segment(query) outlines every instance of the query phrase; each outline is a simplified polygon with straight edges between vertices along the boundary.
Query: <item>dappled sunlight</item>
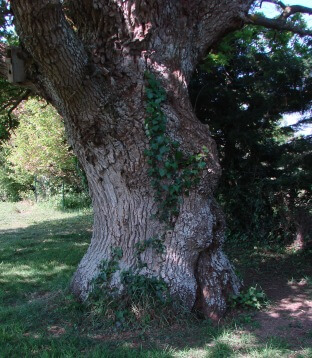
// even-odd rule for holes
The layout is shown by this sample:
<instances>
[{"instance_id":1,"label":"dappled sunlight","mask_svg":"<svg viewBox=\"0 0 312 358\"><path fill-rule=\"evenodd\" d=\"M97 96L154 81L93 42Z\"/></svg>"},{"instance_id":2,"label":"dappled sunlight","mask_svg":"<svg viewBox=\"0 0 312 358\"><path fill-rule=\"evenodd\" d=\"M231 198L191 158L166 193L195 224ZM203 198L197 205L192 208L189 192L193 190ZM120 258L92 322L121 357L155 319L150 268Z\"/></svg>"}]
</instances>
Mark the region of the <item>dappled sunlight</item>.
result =
<instances>
[{"instance_id":1,"label":"dappled sunlight","mask_svg":"<svg viewBox=\"0 0 312 358\"><path fill-rule=\"evenodd\" d=\"M4 282L3 278L10 282L14 281L14 278L23 279L23 278L28 279L36 277L36 280L42 279L43 275L52 276L58 274L65 270L70 270L73 268L64 264L60 264L56 262L52 262L46 265L40 265L32 267L25 265L14 265L8 264L6 265L2 263L0 266L0 270L3 272L0 272L0 282Z\"/></svg>"},{"instance_id":2,"label":"dappled sunlight","mask_svg":"<svg viewBox=\"0 0 312 358\"><path fill-rule=\"evenodd\" d=\"M221 342L236 346L238 343L238 341L241 347L252 344L256 344L257 340L256 336L241 329L240 329L233 330L227 330L223 332L217 340L217 342Z\"/></svg>"},{"instance_id":3,"label":"dappled sunlight","mask_svg":"<svg viewBox=\"0 0 312 358\"><path fill-rule=\"evenodd\" d=\"M270 312L266 314L269 314L267 315L273 318L279 318L280 316L280 314L276 312Z\"/></svg>"},{"instance_id":4,"label":"dappled sunlight","mask_svg":"<svg viewBox=\"0 0 312 358\"><path fill-rule=\"evenodd\" d=\"M77 247L85 247L89 246L89 243L74 243L73 245Z\"/></svg>"},{"instance_id":5,"label":"dappled sunlight","mask_svg":"<svg viewBox=\"0 0 312 358\"><path fill-rule=\"evenodd\" d=\"M37 340L43 337L41 336L43 335L36 333L24 333L23 336L25 337L29 337Z\"/></svg>"},{"instance_id":6,"label":"dappled sunlight","mask_svg":"<svg viewBox=\"0 0 312 358\"><path fill-rule=\"evenodd\" d=\"M309 329L312 330L312 306L311 287L298 283L299 284L291 283L293 284L286 283L284 287L280 282L280 294L278 299L265 310L258 313L255 317L262 327L255 330L255 334L262 340L267 339L274 336L283 339L293 346L310 347L312 340L308 335ZM265 326L265 330L261 329Z\"/></svg>"},{"instance_id":7,"label":"dappled sunlight","mask_svg":"<svg viewBox=\"0 0 312 358\"><path fill-rule=\"evenodd\" d=\"M6 233L7 230L12 232L16 229L22 228L26 228L37 223L39 216L40 218L40 225L46 224L54 220L72 219L85 216L91 214L91 210L86 210L67 212L62 212L55 209L51 207L47 207L41 204L35 204L31 202L27 201L15 203L4 203L0 202L0 235ZM49 230L48 226L46 230Z\"/></svg>"},{"instance_id":8,"label":"dappled sunlight","mask_svg":"<svg viewBox=\"0 0 312 358\"><path fill-rule=\"evenodd\" d=\"M52 326L48 326L47 331L55 337L57 337L66 333L66 329L63 327L54 325Z\"/></svg>"},{"instance_id":9,"label":"dappled sunlight","mask_svg":"<svg viewBox=\"0 0 312 358\"><path fill-rule=\"evenodd\" d=\"M290 252L277 246L269 248L267 246L262 248L258 247L246 252L239 251L236 262L236 267L243 268L243 274L245 287L255 286L256 285L260 286L267 296L270 304L264 309L253 315L252 321L257 322L258 326L251 330L260 342L268 342L273 338L280 342L289 349L304 349L312 346L312 299L311 272L311 252L303 250L299 252Z\"/></svg>"},{"instance_id":10,"label":"dappled sunlight","mask_svg":"<svg viewBox=\"0 0 312 358\"><path fill-rule=\"evenodd\" d=\"M148 322L144 331L134 330L129 326L120 332L113 319L109 330L103 321L103 307L88 320L90 313L87 307L76 302L68 290L71 276L89 244L92 225L92 216L74 216L55 219L52 215L49 221L40 221L40 215L35 219L39 222L22 228L9 228L1 231L0 244L1 255L0 272L0 302L0 341L2 336L13 348L17 340L26 347L35 347L36 352L42 352L47 347L62 347L73 356L79 356L80 352L98 352L98 356L110 356L112 350L121 356L166 358L265 357L289 357L293 352L311 355L310 345L311 339L307 334L306 323L311 320L310 299L307 289L310 283L309 279L302 280L288 275L282 281L275 276L273 281L268 271L276 268L277 259L286 262L291 259L298 265L296 260L303 260L299 254L282 254L275 255L268 251L258 251L252 257L248 256L251 265L255 265L253 260L257 260L257 280L260 271L269 284L260 286L272 288L264 291L274 298L274 304L257 313L251 311L239 312L232 318L213 326L209 321L178 321L174 326L158 329ZM132 306L133 314L143 319L140 307ZM177 265L180 259L173 252L167 253L172 255L172 263ZM249 267L248 271L255 275ZM289 338L290 334L296 338Z\"/></svg>"},{"instance_id":11,"label":"dappled sunlight","mask_svg":"<svg viewBox=\"0 0 312 358\"><path fill-rule=\"evenodd\" d=\"M66 214L57 212L51 208L47 209L35 205L31 206L31 210L25 210L25 215L21 216L21 206L16 212L16 204L0 204L0 215L2 219L0 234L0 282L1 286L0 295L0 302L8 307L13 306L17 308L34 302L33 297L40 297L50 292L47 297L53 292L64 289L68 286L72 275L89 244L91 236L90 232L92 228L92 216L90 212L83 214L82 212ZM23 209L27 206L24 202ZM2 225L3 220L6 224Z\"/></svg>"}]
</instances>

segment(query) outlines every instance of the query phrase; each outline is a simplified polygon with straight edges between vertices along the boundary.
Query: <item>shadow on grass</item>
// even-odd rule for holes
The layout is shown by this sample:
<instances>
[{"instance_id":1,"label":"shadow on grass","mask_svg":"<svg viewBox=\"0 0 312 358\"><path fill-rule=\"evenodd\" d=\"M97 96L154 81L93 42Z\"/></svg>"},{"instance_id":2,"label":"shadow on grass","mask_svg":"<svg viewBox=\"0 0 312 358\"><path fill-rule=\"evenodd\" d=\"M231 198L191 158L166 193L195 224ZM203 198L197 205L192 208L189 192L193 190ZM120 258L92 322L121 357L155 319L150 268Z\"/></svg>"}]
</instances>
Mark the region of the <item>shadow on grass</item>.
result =
<instances>
[{"instance_id":1,"label":"shadow on grass","mask_svg":"<svg viewBox=\"0 0 312 358\"><path fill-rule=\"evenodd\" d=\"M86 319L87 313L83 307L75 302L66 289L72 274L88 246L91 234L91 219L80 215L72 218L47 221L23 228L0 231L0 287L0 356L7 357L21 356L26 357L134 357L145 358L202 357L206 358L233 357L240 355L263 357L286 357L290 351L288 336L296 334L295 327L288 327L287 335L280 339L279 335L271 332L270 338L264 338L261 333L265 328L257 325L257 316L252 313L244 313L221 326L214 326L206 321L185 321L165 329L148 326L142 330L134 332L130 329L126 332L117 331L108 333ZM300 290L289 284L291 278L298 279L311 273L311 252L305 252L279 256L262 253L246 252L241 264L248 285L258 283L263 287L272 300L289 299L295 301L299 299ZM262 324L266 316L278 323L285 310L272 317L271 313L263 310ZM300 346L309 350L308 341L301 340ZM269 292L276 292L275 296Z\"/></svg>"},{"instance_id":2,"label":"shadow on grass","mask_svg":"<svg viewBox=\"0 0 312 358\"><path fill-rule=\"evenodd\" d=\"M86 251L91 238L91 215L84 216L80 215L65 219L47 221L22 228L4 230L0 230L0 255L1 259L0 268L0 282L1 286L0 297L0 302L4 303L13 304L19 303L36 291L43 291L57 289L64 287L64 283L68 280L83 255Z\"/></svg>"},{"instance_id":3,"label":"shadow on grass","mask_svg":"<svg viewBox=\"0 0 312 358\"><path fill-rule=\"evenodd\" d=\"M118 333L111 337L94 335L67 327L66 332L59 327L52 326L52 328L65 333L50 335L42 331L20 334L7 334L5 342L5 357L18 356L63 357L101 357L118 358L125 357L132 358L136 357L165 358L185 358L189 357L200 358L225 358L242 356L249 357L285 357L289 357L292 352L284 341L272 338L264 342L259 340L245 329L245 333L233 328L222 328L214 327L205 321L192 327L175 326L173 331L147 331L143 334L134 334L129 338L126 334ZM305 350L309 355L312 352L307 346ZM1 344L1 333L0 335L0 346ZM308 354L301 357L308 357Z\"/></svg>"},{"instance_id":4,"label":"shadow on grass","mask_svg":"<svg viewBox=\"0 0 312 358\"><path fill-rule=\"evenodd\" d=\"M312 347L312 249L297 251L286 250L280 246L274 248L262 247L251 248L246 247L245 251L241 249L231 254L232 258L235 258L236 266L241 273L246 287L258 285L262 288L271 303L269 307L253 315L253 319L261 327L252 331L262 342L272 337L285 342L285 345L294 348L307 347ZM312 352L308 353L312 356Z\"/></svg>"}]
</instances>

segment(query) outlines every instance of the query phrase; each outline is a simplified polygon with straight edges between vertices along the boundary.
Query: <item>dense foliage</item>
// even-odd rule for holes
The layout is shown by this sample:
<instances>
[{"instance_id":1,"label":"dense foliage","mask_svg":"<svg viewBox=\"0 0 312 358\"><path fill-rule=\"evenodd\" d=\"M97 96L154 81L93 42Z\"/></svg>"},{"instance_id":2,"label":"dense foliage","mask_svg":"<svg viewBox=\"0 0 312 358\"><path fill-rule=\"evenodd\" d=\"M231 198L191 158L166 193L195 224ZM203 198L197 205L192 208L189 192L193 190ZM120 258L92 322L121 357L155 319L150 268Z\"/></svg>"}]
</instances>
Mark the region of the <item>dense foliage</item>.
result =
<instances>
[{"instance_id":1,"label":"dense foliage","mask_svg":"<svg viewBox=\"0 0 312 358\"><path fill-rule=\"evenodd\" d=\"M190 87L191 98L198 117L210 126L211 131L218 145L223 172L218 195L226 214L230 236L237 238L239 244L244 239L253 244L256 240L274 241L278 238L293 237L294 230L308 232L307 228L311 223L309 199L312 175L312 147L311 136L295 137L295 127L281 127L282 115L300 111L303 118L296 128L311 122L309 112L312 102L312 90L311 61L312 49L311 44L290 33L283 33L256 27L248 26L242 30L229 35L214 49L210 52L197 70Z\"/></svg>"},{"instance_id":2,"label":"dense foliage","mask_svg":"<svg viewBox=\"0 0 312 358\"><path fill-rule=\"evenodd\" d=\"M61 119L53 108L42 101L31 99L24 103L15 111L15 115L18 119L19 125L10 139L6 144L2 146L2 165L0 171L0 194L3 199L8 199L15 200L23 196L32 196L35 191L36 195L49 196L57 194L66 183L66 189L79 193L85 189L80 177L83 175L77 161L68 146L64 130L64 126Z\"/></svg>"}]
</instances>

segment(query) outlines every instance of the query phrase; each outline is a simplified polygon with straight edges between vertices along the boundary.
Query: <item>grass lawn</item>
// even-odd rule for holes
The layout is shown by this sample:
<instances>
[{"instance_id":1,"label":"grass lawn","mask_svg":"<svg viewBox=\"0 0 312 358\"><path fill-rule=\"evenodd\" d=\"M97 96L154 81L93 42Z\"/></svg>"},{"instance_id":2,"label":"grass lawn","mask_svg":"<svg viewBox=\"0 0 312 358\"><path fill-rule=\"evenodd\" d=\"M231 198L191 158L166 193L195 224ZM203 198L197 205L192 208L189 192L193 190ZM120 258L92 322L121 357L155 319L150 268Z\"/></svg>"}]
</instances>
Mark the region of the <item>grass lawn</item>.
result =
<instances>
[{"instance_id":1,"label":"grass lawn","mask_svg":"<svg viewBox=\"0 0 312 358\"><path fill-rule=\"evenodd\" d=\"M24 203L0 203L0 358L9 357L105 357L167 358L252 357L312 357L312 350L303 338L301 346L292 346L288 340L273 335L265 339L255 333L262 329L257 320L255 311L244 311L238 312L226 321L214 326L208 321L200 321L193 318L178 318L167 324L158 325L150 321L138 329L119 329L113 322L109 330L100 310L91 312L92 308L78 303L72 297L68 289L71 276L89 244L92 226L92 215L90 211L70 212L60 212L48 207ZM279 266L290 260L294 266L280 267L288 279L298 280L306 275L307 262L296 256L264 255L264 250L251 257L246 251L245 256L239 255L235 259L236 263L243 275L252 272L269 277ZM312 329L307 332L307 337L312 334ZM273 265L275 258L278 263ZM297 267L295 273L293 267ZM288 274L286 267L290 270Z\"/></svg>"}]
</instances>

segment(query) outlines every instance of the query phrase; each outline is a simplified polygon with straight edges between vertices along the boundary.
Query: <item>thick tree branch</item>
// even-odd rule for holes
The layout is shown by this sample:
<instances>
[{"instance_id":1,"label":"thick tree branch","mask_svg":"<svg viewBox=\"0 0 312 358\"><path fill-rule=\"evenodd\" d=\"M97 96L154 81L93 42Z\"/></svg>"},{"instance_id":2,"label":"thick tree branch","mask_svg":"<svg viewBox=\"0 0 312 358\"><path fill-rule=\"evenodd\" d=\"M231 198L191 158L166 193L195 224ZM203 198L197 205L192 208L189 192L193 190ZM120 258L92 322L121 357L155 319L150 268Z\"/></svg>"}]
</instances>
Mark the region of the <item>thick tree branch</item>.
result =
<instances>
[{"instance_id":1,"label":"thick tree branch","mask_svg":"<svg viewBox=\"0 0 312 358\"><path fill-rule=\"evenodd\" d=\"M12 98L9 102L5 103L0 109L0 111L2 111L7 110L8 112L9 117L11 113L18 107L21 102L25 100L31 95L31 91L29 90L25 90L27 91L21 91L21 92L17 98L16 97Z\"/></svg>"},{"instance_id":2,"label":"thick tree branch","mask_svg":"<svg viewBox=\"0 0 312 358\"><path fill-rule=\"evenodd\" d=\"M289 22L287 22L283 19L270 19L260 15L256 14L248 14L244 19L245 23L249 24L258 25L277 30L289 31L297 34L301 36L312 36L312 30L308 29L303 29Z\"/></svg>"},{"instance_id":3,"label":"thick tree branch","mask_svg":"<svg viewBox=\"0 0 312 358\"><path fill-rule=\"evenodd\" d=\"M13 102L8 103L8 105L0 109L3 110L7 110L7 114L9 119L9 124L10 128L13 128L13 124L12 113L20 104L23 101L28 99L31 94L31 91L29 90L25 90L27 91L22 92L20 96L21 97L16 98Z\"/></svg>"},{"instance_id":4,"label":"thick tree branch","mask_svg":"<svg viewBox=\"0 0 312 358\"><path fill-rule=\"evenodd\" d=\"M283 10L280 17L285 19L292 15L296 13L299 13L312 14L312 8L306 7L307 6L295 5L287 5L281 1L275 0L264 0L261 2L268 2L274 4L278 6Z\"/></svg>"},{"instance_id":5,"label":"thick tree branch","mask_svg":"<svg viewBox=\"0 0 312 358\"><path fill-rule=\"evenodd\" d=\"M82 44L66 20L62 8L62 3L58 0L11 0L11 6L15 19L16 26L22 42L30 56L41 73L44 73L54 85L70 88L76 87L80 85L85 75L88 59Z\"/></svg>"}]
</instances>

